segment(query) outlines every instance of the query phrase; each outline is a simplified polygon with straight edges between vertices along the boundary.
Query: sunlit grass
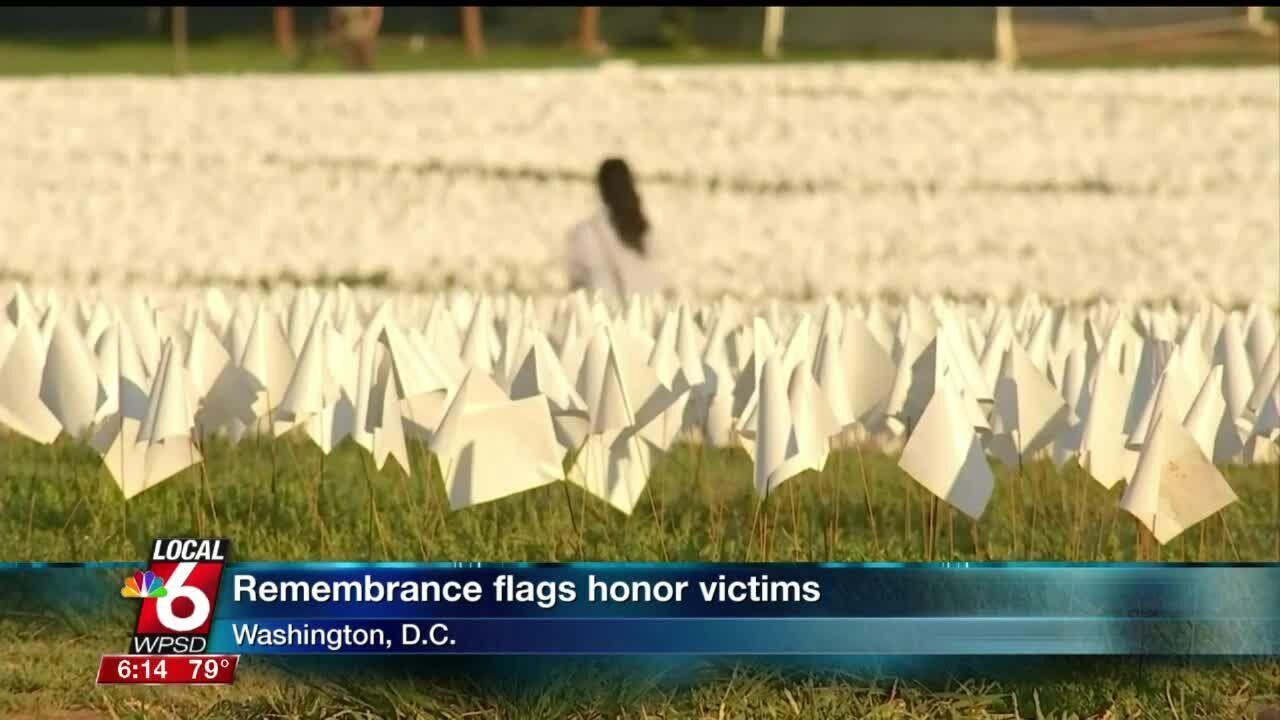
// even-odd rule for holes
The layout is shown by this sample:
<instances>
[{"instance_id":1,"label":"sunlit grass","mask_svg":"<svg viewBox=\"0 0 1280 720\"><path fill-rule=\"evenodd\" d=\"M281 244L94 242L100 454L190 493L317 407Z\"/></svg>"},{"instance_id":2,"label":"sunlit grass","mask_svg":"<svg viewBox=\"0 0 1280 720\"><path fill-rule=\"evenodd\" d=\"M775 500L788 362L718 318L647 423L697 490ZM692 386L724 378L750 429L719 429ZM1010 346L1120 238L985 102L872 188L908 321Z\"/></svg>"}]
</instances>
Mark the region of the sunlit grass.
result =
<instances>
[{"instance_id":1,"label":"sunlit grass","mask_svg":"<svg viewBox=\"0 0 1280 720\"><path fill-rule=\"evenodd\" d=\"M414 475L374 470L365 452L348 442L327 457L300 437L210 443L204 468L194 467L126 503L91 449L65 439L48 448L13 436L0 439L0 560L142 560L155 536L197 534L230 536L233 560L308 559L495 561L610 560L923 560L929 557L924 530L933 504L884 453L846 449L833 454L823 472L799 475L761 506L751 488L751 461L742 451L679 445L656 466L648 490L629 518L563 482L457 513L448 510L439 472L420 443L411 446ZM643 661L427 658L365 663L359 669L335 660L245 658L236 686L222 689L96 688L91 682L99 655L124 649L131 623L114 602L100 617L27 602L18 588L0 594L0 714L78 708L105 717L333 717L637 718L642 717L1004 718L1029 717L1249 717L1252 709L1280 702L1280 666L1273 661L1212 664L1081 658L977 664L937 677L896 679L894 667L848 674L816 673L762 663L718 660ZM997 490L979 524L939 510L934 559L1133 560L1137 551L1133 518L1113 510L1122 489L1105 490L1075 466L1036 462L1019 472L996 466ZM1280 466L1229 467L1226 474L1241 501L1162 549L1163 560L1273 560L1275 532L1272 506Z\"/></svg>"},{"instance_id":2,"label":"sunlit grass","mask_svg":"<svg viewBox=\"0 0 1280 720\"><path fill-rule=\"evenodd\" d=\"M167 39L94 41L88 40L40 41L0 39L0 75L123 74L168 74L174 71L174 52ZM457 38L431 38L424 49L412 50L406 36L388 36L381 39L377 67L379 72L480 70L591 67L600 61L583 55L570 46L491 44L482 58L468 57ZM1233 40L1192 47L1181 53L1159 52L1159 46L1122 47L1028 60L1026 67L1055 69L1172 66L1227 66L1277 63L1277 54L1266 39L1239 32ZM786 50L779 60L768 61L752 48L658 47L616 47L608 59L627 60L643 65L668 65L900 60L951 60L990 61L986 56L958 56L953 53L906 53L877 50ZM291 72L328 73L343 71L334 52L317 52L302 65L278 52L268 36L232 36L210 39L194 39L188 49L188 68L191 73Z\"/></svg>"},{"instance_id":3,"label":"sunlit grass","mask_svg":"<svg viewBox=\"0 0 1280 720\"><path fill-rule=\"evenodd\" d=\"M742 450L678 444L656 464L646 491L629 517L564 482L460 511L449 510L437 464L421 443L410 442L412 477L398 471L393 461L379 473L365 452L349 441L326 457L299 433L274 440L250 437L236 446L210 440L206 460L126 503L92 448L64 438L51 447L10 436L0 444L0 560L134 560L146 556L151 537L197 533L233 537L236 560L332 559L485 561L650 560L726 561L1005 560L1136 560L1136 522L1116 509L1123 485L1106 491L1072 462L1059 469L1046 460L1028 463L1022 472L993 463L998 484L982 520L976 523L938 503L931 555L927 531L935 502L884 453L846 448L833 452L822 472L807 472L787 482L763 504L751 488L751 460ZM1274 560L1276 464L1227 467L1226 476L1241 499L1220 515L1188 531L1160 551L1163 560Z\"/></svg>"}]
</instances>

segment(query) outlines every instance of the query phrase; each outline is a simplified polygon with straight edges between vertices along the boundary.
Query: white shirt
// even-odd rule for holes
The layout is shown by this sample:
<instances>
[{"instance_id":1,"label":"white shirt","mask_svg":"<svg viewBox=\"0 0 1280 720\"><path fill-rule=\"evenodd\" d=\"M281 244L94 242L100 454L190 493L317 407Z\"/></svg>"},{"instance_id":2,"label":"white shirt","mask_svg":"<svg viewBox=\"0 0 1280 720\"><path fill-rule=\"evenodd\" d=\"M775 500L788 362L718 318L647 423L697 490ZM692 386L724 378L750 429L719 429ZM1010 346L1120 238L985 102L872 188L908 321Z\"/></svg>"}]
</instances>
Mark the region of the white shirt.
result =
<instances>
[{"instance_id":1,"label":"white shirt","mask_svg":"<svg viewBox=\"0 0 1280 720\"><path fill-rule=\"evenodd\" d=\"M569 234L568 251L568 273L571 287L602 291L608 296L621 300L632 294L646 294L662 290L663 283L652 241L652 231L645 235L645 254L641 255L622 243L611 223L605 210L599 210L596 214L573 227Z\"/></svg>"}]
</instances>

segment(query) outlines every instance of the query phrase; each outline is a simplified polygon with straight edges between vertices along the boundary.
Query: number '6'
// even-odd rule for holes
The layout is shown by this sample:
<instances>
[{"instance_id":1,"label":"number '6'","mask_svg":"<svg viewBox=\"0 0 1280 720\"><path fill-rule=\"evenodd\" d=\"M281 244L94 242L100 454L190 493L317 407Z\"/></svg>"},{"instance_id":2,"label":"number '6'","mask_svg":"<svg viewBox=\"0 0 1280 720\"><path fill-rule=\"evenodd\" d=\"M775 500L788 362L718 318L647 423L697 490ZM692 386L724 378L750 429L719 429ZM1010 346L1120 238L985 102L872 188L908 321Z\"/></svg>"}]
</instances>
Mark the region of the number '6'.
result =
<instances>
[{"instance_id":1,"label":"number '6'","mask_svg":"<svg viewBox=\"0 0 1280 720\"><path fill-rule=\"evenodd\" d=\"M189 632L204 624L210 614L210 600L198 587L184 585L196 566L197 562L180 562L165 583L166 595L157 599L156 611L159 620L165 627L177 632ZM180 597L188 599L193 604L193 609L189 617L181 618L173 613L172 603Z\"/></svg>"}]
</instances>

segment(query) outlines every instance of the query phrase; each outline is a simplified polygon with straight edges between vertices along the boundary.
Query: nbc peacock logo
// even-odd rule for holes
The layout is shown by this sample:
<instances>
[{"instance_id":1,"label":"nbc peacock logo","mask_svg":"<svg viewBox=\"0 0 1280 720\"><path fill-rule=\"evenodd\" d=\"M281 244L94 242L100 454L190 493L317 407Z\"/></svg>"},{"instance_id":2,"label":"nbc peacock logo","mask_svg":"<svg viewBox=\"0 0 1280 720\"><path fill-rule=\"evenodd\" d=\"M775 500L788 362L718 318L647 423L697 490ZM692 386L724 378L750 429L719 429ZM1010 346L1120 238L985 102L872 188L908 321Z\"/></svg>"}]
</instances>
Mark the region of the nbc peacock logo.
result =
<instances>
[{"instance_id":1,"label":"nbc peacock logo","mask_svg":"<svg viewBox=\"0 0 1280 720\"><path fill-rule=\"evenodd\" d=\"M133 576L126 578L120 594L127 598L160 598L165 597L169 594L164 586L164 580L149 570L145 572L136 572Z\"/></svg>"}]
</instances>

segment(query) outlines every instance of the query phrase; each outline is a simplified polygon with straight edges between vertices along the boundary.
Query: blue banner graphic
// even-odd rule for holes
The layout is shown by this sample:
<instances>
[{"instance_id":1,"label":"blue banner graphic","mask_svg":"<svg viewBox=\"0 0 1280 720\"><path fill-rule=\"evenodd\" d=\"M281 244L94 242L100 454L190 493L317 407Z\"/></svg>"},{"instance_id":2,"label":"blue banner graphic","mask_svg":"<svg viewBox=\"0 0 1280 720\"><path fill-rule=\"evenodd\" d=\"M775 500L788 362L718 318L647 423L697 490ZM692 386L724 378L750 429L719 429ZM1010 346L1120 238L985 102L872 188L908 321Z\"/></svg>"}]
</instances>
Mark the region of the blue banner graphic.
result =
<instances>
[{"instance_id":1,"label":"blue banner graphic","mask_svg":"<svg viewBox=\"0 0 1280 720\"><path fill-rule=\"evenodd\" d=\"M780 658L891 658L1033 656L1280 657L1280 564L1067 564L1063 563L857 564L697 564L579 563L567 564L237 563L227 563L213 600L206 652L251 655L600 655L771 656ZM133 625L139 600L121 596L121 588L143 563L31 564L0 564L0 609L45 606L70 614ZM142 602L167 603L162 617L182 623L197 610L187 606L194 593L176 574L165 578L166 597Z\"/></svg>"},{"instance_id":2,"label":"blue banner graphic","mask_svg":"<svg viewBox=\"0 0 1280 720\"><path fill-rule=\"evenodd\" d=\"M505 654L876 655L1043 655L1280 656L1280 565L874 564L492 564L461 566L448 564L242 563L229 565L210 637L210 652L256 654Z\"/></svg>"}]
</instances>

